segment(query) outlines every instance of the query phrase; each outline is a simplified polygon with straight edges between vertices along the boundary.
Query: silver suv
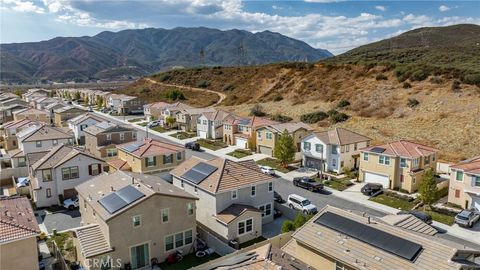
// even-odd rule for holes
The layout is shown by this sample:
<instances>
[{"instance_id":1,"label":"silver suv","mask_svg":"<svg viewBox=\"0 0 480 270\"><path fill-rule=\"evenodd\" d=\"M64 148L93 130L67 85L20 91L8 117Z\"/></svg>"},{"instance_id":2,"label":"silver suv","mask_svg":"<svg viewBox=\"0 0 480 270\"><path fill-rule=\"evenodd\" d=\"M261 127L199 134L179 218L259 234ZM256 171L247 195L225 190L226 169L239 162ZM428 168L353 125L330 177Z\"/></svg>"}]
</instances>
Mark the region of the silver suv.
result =
<instances>
[{"instance_id":1,"label":"silver suv","mask_svg":"<svg viewBox=\"0 0 480 270\"><path fill-rule=\"evenodd\" d=\"M307 199L301 196L294 194L290 194L287 200L287 204L290 208L299 210L303 212L305 214L315 214L317 211L317 207L313 204Z\"/></svg>"},{"instance_id":2,"label":"silver suv","mask_svg":"<svg viewBox=\"0 0 480 270\"><path fill-rule=\"evenodd\" d=\"M455 216L455 223L459 225L460 226L467 227L471 228L480 218L480 214L478 210L474 208L472 209L466 210L462 210L460 213Z\"/></svg>"}]
</instances>

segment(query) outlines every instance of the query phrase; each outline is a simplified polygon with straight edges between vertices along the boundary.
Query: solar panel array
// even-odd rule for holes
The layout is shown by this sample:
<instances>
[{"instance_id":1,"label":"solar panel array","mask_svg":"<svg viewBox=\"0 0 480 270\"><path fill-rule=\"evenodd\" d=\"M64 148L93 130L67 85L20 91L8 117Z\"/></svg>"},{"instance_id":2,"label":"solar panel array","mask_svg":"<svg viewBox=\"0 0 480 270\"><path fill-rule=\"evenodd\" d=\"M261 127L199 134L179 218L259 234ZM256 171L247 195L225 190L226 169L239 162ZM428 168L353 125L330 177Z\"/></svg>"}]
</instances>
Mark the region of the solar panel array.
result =
<instances>
[{"instance_id":1,"label":"solar panel array","mask_svg":"<svg viewBox=\"0 0 480 270\"><path fill-rule=\"evenodd\" d=\"M99 200L99 203L111 214L112 214L127 206L132 203L145 196L141 191L130 185L128 185L117 191L110 194Z\"/></svg>"},{"instance_id":2,"label":"solar panel array","mask_svg":"<svg viewBox=\"0 0 480 270\"><path fill-rule=\"evenodd\" d=\"M184 174L181 177L197 185L200 183L217 170L217 167L215 167L206 163L202 162L200 162Z\"/></svg>"},{"instance_id":3,"label":"solar panel array","mask_svg":"<svg viewBox=\"0 0 480 270\"><path fill-rule=\"evenodd\" d=\"M326 212L314 221L317 224L322 225L363 242L402 258L413 262L422 249L421 245L377 229L362 223L357 222L331 212Z\"/></svg>"},{"instance_id":4,"label":"solar panel array","mask_svg":"<svg viewBox=\"0 0 480 270\"><path fill-rule=\"evenodd\" d=\"M373 148L369 151L376 153L382 153L387 149L379 147L375 147Z\"/></svg>"},{"instance_id":5,"label":"solar panel array","mask_svg":"<svg viewBox=\"0 0 480 270\"><path fill-rule=\"evenodd\" d=\"M135 151L138 150L141 145L142 144L133 143L123 147L123 149L130 153Z\"/></svg>"}]
</instances>

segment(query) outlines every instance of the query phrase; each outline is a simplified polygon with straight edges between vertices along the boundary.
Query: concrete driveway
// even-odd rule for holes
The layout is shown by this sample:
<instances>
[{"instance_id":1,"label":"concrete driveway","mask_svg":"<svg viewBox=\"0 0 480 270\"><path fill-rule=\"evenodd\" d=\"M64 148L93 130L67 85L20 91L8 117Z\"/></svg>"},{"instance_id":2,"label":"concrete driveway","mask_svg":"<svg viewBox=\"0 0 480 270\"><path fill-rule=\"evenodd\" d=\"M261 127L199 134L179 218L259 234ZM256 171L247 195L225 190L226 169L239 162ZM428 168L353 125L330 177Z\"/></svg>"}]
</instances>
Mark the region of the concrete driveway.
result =
<instances>
[{"instance_id":1,"label":"concrete driveway","mask_svg":"<svg viewBox=\"0 0 480 270\"><path fill-rule=\"evenodd\" d=\"M55 228L57 231L61 231L68 230L73 228L80 227L81 220L81 216L79 210L75 209L76 210L63 210L51 213L44 211L39 211L37 217L37 221L40 225L41 228L42 226L50 235Z\"/></svg>"}]
</instances>

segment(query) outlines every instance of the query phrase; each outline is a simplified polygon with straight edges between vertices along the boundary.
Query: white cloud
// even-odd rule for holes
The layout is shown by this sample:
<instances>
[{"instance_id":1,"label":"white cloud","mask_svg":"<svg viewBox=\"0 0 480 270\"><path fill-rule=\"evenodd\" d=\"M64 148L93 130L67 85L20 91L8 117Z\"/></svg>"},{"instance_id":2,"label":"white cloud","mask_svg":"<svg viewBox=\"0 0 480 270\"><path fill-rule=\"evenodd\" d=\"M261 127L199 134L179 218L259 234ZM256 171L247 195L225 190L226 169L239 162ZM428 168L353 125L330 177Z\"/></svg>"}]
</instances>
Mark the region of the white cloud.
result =
<instances>
[{"instance_id":1,"label":"white cloud","mask_svg":"<svg viewBox=\"0 0 480 270\"><path fill-rule=\"evenodd\" d=\"M30 1L12 0L3 0L2 3L2 7L4 7L3 4L6 4L5 8L10 9L17 12L27 12L25 13L31 12L41 14L45 13L44 9L40 7L35 5L34 3Z\"/></svg>"},{"instance_id":2,"label":"white cloud","mask_svg":"<svg viewBox=\"0 0 480 270\"><path fill-rule=\"evenodd\" d=\"M439 8L439 11L444 12L450 10L450 7L449 7L445 5L441 5Z\"/></svg>"},{"instance_id":3,"label":"white cloud","mask_svg":"<svg viewBox=\"0 0 480 270\"><path fill-rule=\"evenodd\" d=\"M384 6L379 5L375 6L375 10L376 9L380 11L386 11L386 7Z\"/></svg>"}]
</instances>

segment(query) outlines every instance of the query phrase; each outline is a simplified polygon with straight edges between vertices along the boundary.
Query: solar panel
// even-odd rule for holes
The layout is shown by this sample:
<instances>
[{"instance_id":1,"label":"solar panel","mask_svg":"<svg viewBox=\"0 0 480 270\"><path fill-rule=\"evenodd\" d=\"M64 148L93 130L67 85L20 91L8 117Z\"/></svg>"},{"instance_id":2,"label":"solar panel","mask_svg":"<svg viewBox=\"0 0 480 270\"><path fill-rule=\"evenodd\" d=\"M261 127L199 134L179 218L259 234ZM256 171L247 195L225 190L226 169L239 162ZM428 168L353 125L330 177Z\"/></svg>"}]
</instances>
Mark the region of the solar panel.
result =
<instances>
[{"instance_id":1,"label":"solar panel","mask_svg":"<svg viewBox=\"0 0 480 270\"><path fill-rule=\"evenodd\" d=\"M413 262L422 249L422 246L418 244L377 229L362 223L357 222L330 212L326 212L316 219L315 223L326 227L349 236L363 242L402 258Z\"/></svg>"},{"instance_id":2,"label":"solar panel","mask_svg":"<svg viewBox=\"0 0 480 270\"><path fill-rule=\"evenodd\" d=\"M99 203L111 214L116 212L137 200L145 196L144 194L132 186L127 186L115 192L110 194L99 200Z\"/></svg>"},{"instance_id":3,"label":"solar panel","mask_svg":"<svg viewBox=\"0 0 480 270\"><path fill-rule=\"evenodd\" d=\"M379 147L375 147L373 148L369 151L376 153L382 153L387 149Z\"/></svg>"},{"instance_id":4,"label":"solar panel","mask_svg":"<svg viewBox=\"0 0 480 270\"><path fill-rule=\"evenodd\" d=\"M123 149L130 153L135 151L138 150L139 147L135 144L130 144L128 145L123 147Z\"/></svg>"},{"instance_id":5,"label":"solar panel","mask_svg":"<svg viewBox=\"0 0 480 270\"><path fill-rule=\"evenodd\" d=\"M206 163L202 162L200 162L191 169L184 174L183 173L182 177L191 182L198 185L200 183L210 175L217 170L217 167L215 167Z\"/></svg>"},{"instance_id":6,"label":"solar panel","mask_svg":"<svg viewBox=\"0 0 480 270\"><path fill-rule=\"evenodd\" d=\"M206 163L202 162L200 162L192 168L192 169L197 171L208 176L217 170L217 167L215 167Z\"/></svg>"},{"instance_id":7,"label":"solar panel","mask_svg":"<svg viewBox=\"0 0 480 270\"><path fill-rule=\"evenodd\" d=\"M130 185L128 185L115 192L117 195L129 204L145 196L145 194L144 194L134 187Z\"/></svg>"}]
</instances>

